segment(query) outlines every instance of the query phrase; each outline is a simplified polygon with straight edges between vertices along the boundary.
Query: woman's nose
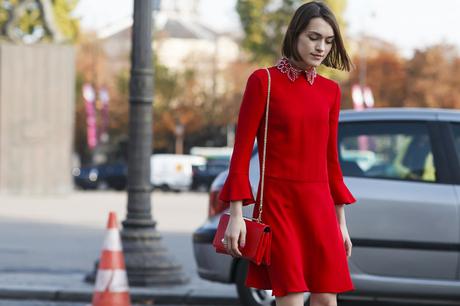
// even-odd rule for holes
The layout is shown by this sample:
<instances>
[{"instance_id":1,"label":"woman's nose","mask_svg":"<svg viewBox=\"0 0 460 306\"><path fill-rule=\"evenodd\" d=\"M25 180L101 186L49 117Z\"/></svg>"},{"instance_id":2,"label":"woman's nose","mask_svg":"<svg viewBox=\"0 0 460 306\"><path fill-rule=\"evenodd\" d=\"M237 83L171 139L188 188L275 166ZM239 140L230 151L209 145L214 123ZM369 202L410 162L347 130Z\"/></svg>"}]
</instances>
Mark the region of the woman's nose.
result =
<instances>
[{"instance_id":1,"label":"woman's nose","mask_svg":"<svg viewBox=\"0 0 460 306\"><path fill-rule=\"evenodd\" d=\"M325 42L322 40L320 40L318 44L316 46L316 50L322 52L325 50Z\"/></svg>"}]
</instances>

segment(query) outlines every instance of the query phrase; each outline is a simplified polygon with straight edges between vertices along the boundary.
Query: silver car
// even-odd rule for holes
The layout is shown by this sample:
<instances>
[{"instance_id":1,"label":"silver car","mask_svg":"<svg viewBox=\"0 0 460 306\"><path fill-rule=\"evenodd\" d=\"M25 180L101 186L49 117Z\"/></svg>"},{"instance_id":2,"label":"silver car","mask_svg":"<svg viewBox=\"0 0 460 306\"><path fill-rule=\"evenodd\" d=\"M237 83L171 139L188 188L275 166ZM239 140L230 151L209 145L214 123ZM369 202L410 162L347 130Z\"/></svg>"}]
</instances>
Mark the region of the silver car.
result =
<instances>
[{"instance_id":1,"label":"silver car","mask_svg":"<svg viewBox=\"0 0 460 306\"><path fill-rule=\"evenodd\" d=\"M403 301L432 300L438 303L449 302L460 303L460 110L414 108L378 108L359 111L347 110L341 111L338 141L340 161L346 184L357 199L356 203L346 207L347 224L353 245L352 255L348 261L356 290L338 295L340 299L398 300ZM226 283L236 283L242 305L271 305L274 299L269 290L260 290L244 287L247 266L247 261L214 252L212 242L220 216L227 208L217 197L227 175L225 171L216 178L211 188L208 219L193 235L195 257L199 275L204 279ZM250 165L250 180L255 196L259 179L258 155L254 149ZM250 218L254 204L243 208L244 214ZM306 292L305 301L310 296Z\"/></svg>"}]
</instances>

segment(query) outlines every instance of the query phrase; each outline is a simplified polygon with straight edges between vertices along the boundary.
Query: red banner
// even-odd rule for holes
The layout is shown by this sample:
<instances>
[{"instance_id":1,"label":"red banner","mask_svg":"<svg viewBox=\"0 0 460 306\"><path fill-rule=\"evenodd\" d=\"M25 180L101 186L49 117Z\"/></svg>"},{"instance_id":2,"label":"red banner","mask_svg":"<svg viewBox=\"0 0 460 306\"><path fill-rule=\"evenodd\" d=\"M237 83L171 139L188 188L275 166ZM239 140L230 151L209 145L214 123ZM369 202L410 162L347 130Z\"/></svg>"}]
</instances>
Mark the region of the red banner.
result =
<instances>
[{"instance_id":1,"label":"red banner","mask_svg":"<svg viewBox=\"0 0 460 306\"><path fill-rule=\"evenodd\" d=\"M101 113L102 121L101 129L100 138L101 141L106 142L108 141L108 136L109 114L109 101L110 99L108 91L106 87L102 87L99 91L99 100L101 101L102 105Z\"/></svg>"},{"instance_id":2,"label":"red banner","mask_svg":"<svg viewBox=\"0 0 460 306\"><path fill-rule=\"evenodd\" d=\"M94 89L92 85L88 83L83 85L83 97L85 101L86 116L87 128L87 142L88 146L91 150L95 148L97 144L97 133L96 120L95 105L96 97Z\"/></svg>"}]
</instances>

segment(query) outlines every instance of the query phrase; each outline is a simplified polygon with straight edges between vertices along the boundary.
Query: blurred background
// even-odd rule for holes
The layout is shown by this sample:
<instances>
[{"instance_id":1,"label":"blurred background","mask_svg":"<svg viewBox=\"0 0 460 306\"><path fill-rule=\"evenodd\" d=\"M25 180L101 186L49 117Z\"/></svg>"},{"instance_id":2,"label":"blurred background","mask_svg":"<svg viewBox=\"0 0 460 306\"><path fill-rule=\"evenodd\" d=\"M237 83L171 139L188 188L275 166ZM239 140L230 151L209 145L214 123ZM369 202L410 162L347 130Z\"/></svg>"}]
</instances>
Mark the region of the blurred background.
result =
<instances>
[{"instance_id":1,"label":"blurred background","mask_svg":"<svg viewBox=\"0 0 460 306\"><path fill-rule=\"evenodd\" d=\"M107 163L116 163L110 171L124 173L122 161L126 160L131 33L133 2L128 0L28 1L3 0L0 9L0 26L4 52L3 70L14 70L3 86L23 88L26 82L36 85L34 94L28 95L37 111L27 116L37 115L42 118L23 118L27 123L29 136L38 145L46 133L58 130L62 133L55 145L61 144L60 160L65 164L70 159L74 168ZM280 46L285 28L293 11L303 1L159 0L154 2L153 62L155 73L152 153L201 155L208 159L221 159L216 163L223 167L231 152L238 109L247 76L256 67L275 64L280 55ZM458 108L460 91L459 36L455 34L456 12L460 11L458 1L440 0L435 7L442 7L442 15L434 12L429 1L331 0L325 2L330 5L339 19L355 68L349 74L322 67L319 72L340 81L343 93L342 108L423 107ZM21 189L19 182L8 182L19 175L6 164L25 165L18 155L5 152L13 138L5 138L0 162L5 164L1 169L10 169L9 174L0 175L0 189ZM20 116L13 108L17 94L4 91L1 102L3 109L3 133L19 124L11 116ZM17 57L29 58L30 63L22 62L15 67L6 66L7 49L16 54L25 48L29 53ZM68 191L71 182L62 177L59 182L34 189ZM52 94L46 86L54 88L58 81L60 94L66 98L65 103L55 102L56 96L43 97L44 93ZM46 63L49 74L38 73L34 65ZM62 108L56 122L45 119L56 114L53 103ZM124 182L112 183L122 190ZM44 49L54 46L54 55ZM61 75L49 70L54 65ZM79 175L82 170L74 169L74 176ZM28 69L36 70L36 74L28 74ZM37 88L40 81L44 87Z\"/></svg>"},{"instance_id":2,"label":"blurred background","mask_svg":"<svg viewBox=\"0 0 460 306\"><path fill-rule=\"evenodd\" d=\"M127 211L127 178L129 138L131 45L134 4L132 0L0 0L0 233L0 305L17 305L2 301L7 297L41 299L67 298L70 302L88 302L93 284L83 282L95 274L93 267L100 250L107 213L115 210L122 221ZM325 0L338 18L354 68L350 73L319 67L319 73L338 81L342 89L342 110L346 110L339 137L340 160L347 183L359 203L346 213L354 247L354 261L350 261L353 279L361 295L376 303L378 296L418 299L437 298L458 304L460 288L460 112L460 43L459 26L460 0ZM247 78L254 69L277 64L284 32L295 9L306 0L152 0L152 15L152 58L147 59L154 69L153 114L143 114L153 120L150 164L151 204L144 201L148 217L155 215L151 228L162 232L166 248L156 246L166 261L177 262L171 269L177 274L176 285L185 282L187 287L137 290L137 302L147 295L173 303L180 298L191 303L238 305L274 305L269 290L247 290L243 285L246 266L215 253L211 245L220 215L228 208L218 199L232 152L239 107ZM252 153L250 181L254 192L258 183L258 163L256 150ZM364 110L394 108L376 115Z\"/></svg>"}]
</instances>

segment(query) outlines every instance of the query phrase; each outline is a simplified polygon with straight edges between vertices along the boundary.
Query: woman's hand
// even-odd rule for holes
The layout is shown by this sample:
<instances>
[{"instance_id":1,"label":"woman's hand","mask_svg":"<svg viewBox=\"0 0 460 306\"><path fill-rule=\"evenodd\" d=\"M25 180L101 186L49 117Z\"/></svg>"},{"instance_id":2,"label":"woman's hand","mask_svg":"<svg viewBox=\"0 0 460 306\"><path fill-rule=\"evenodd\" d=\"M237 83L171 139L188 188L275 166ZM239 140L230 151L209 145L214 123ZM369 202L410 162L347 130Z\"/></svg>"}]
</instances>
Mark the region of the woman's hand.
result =
<instances>
[{"instance_id":1,"label":"woman's hand","mask_svg":"<svg viewBox=\"0 0 460 306\"><path fill-rule=\"evenodd\" d=\"M236 202L232 202L230 212L230 216L229 220L224 236L225 246L228 253L234 257L241 257L242 255L238 247L239 245L244 248L246 237L246 225L243 218L241 209L241 205Z\"/></svg>"},{"instance_id":2,"label":"woman's hand","mask_svg":"<svg viewBox=\"0 0 460 306\"><path fill-rule=\"evenodd\" d=\"M344 243L344 246L346 251L347 257L349 257L351 256L352 248L352 244L348 231L346 224L340 226Z\"/></svg>"},{"instance_id":3,"label":"woman's hand","mask_svg":"<svg viewBox=\"0 0 460 306\"><path fill-rule=\"evenodd\" d=\"M336 211L337 220L340 227L344 243L344 246L346 251L347 257L351 256L352 245L350 237L348 233L348 231L346 221L344 208L345 204L337 204L339 205L335 205Z\"/></svg>"}]
</instances>

